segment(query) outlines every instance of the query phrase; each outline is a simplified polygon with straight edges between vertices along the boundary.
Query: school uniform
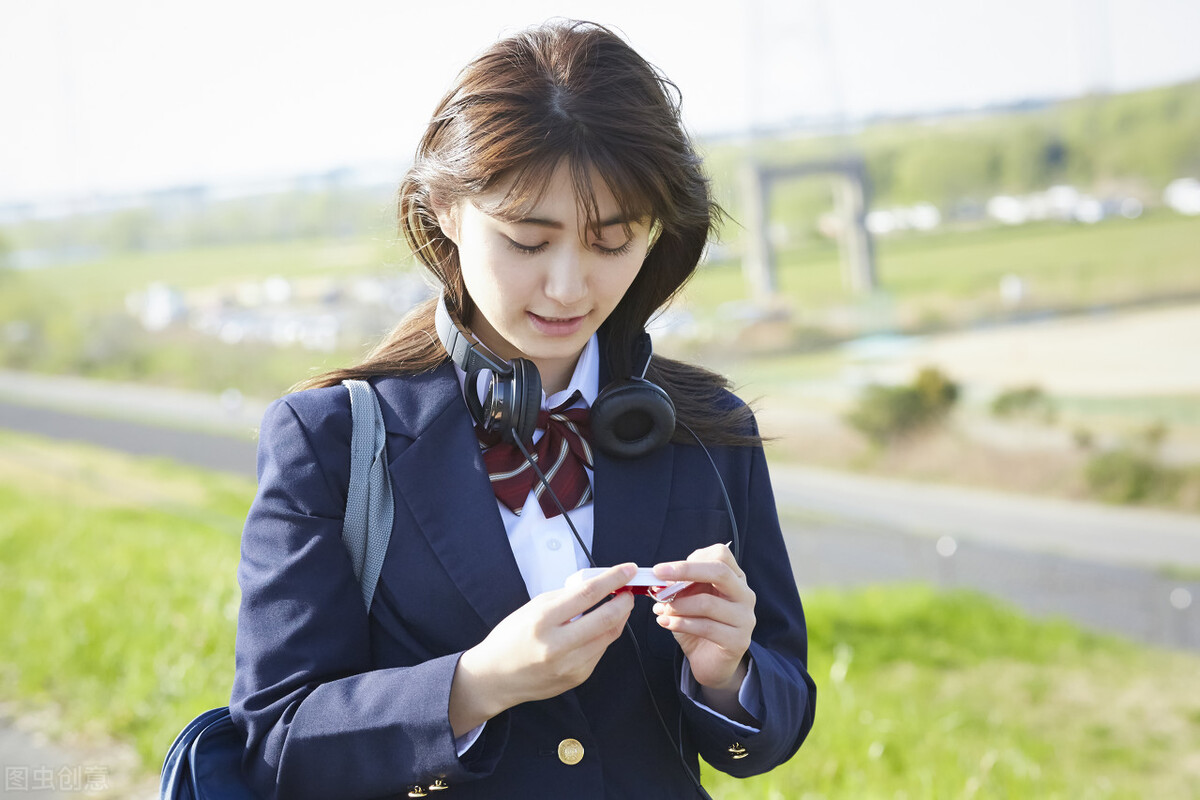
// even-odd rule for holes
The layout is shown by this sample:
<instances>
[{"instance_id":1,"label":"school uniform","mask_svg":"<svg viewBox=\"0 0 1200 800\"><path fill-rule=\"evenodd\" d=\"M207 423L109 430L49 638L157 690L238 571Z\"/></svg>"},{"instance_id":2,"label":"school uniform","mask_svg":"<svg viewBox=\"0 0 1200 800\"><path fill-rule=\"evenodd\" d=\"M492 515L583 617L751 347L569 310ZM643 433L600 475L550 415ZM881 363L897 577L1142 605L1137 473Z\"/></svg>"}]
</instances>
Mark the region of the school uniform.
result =
<instances>
[{"instance_id":1,"label":"school uniform","mask_svg":"<svg viewBox=\"0 0 1200 800\"><path fill-rule=\"evenodd\" d=\"M688 797L696 794L652 706L632 642L624 634L610 646L587 682L556 697L513 707L457 741L447 721L450 687L458 657L528 599L538 581L555 580L554 567L531 567L529 554L518 560L501 517L454 366L447 362L429 374L373 379L383 413L395 507L394 530L369 615L340 537L349 477L350 413L348 391L339 385L286 396L267 409L260 432L258 493L247 519L238 578L243 592L231 713L248 740L244 768L263 796L286 798L358 798L405 796L414 787L436 787L441 798L569 797L573 798ZM730 775L750 776L770 769L794 754L812 726L815 689L806 669L807 649L803 612L782 540L762 448L709 447L729 493L741 539L741 565L756 596L756 626L750 651L753 679L743 686L742 704L755 715L755 725L742 726L702 707L673 635L656 624L649 598L639 598L629 620L665 723L697 775L697 755ZM696 549L734 538L712 466L700 447L670 444L640 459L618 460L594 453L591 550L598 565L682 560Z\"/></svg>"}]
</instances>

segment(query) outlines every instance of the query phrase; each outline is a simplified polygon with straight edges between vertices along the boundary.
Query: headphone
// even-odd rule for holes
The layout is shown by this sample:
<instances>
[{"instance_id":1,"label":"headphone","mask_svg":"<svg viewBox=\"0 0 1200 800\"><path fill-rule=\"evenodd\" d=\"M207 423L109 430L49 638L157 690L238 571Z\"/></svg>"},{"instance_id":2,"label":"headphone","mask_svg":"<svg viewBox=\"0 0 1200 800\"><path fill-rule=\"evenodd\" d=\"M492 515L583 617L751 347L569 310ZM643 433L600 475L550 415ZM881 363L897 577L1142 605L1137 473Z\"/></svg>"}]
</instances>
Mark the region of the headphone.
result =
<instances>
[{"instance_id":1,"label":"headphone","mask_svg":"<svg viewBox=\"0 0 1200 800\"><path fill-rule=\"evenodd\" d=\"M535 430L542 397L540 374L532 361L524 358L502 361L488 351L467 329L447 305L444 294L439 297L435 316L437 334L453 363L466 373L465 399L472 418L477 425L510 441L515 437L523 443L530 443ZM601 391L590 409L591 443L608 456L626 459L641 457L666 444L674 433L676 423L674 403L663 389L644 378L653 352L649 335L643 331L635 342L634 376L626 380L614 380ZM490 373L487 390L482 402L476 389L480 372Z\"/></svg>"}]
</instances>

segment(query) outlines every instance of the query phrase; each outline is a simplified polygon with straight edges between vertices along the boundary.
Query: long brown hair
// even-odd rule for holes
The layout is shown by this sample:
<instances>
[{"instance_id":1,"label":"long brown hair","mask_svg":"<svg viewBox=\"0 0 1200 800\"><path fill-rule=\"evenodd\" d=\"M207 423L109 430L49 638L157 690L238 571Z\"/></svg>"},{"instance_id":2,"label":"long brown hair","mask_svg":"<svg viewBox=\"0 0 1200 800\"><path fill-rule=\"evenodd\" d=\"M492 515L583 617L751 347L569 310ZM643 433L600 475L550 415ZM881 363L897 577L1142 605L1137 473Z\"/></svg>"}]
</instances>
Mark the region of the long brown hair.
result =
<instances>
[{"instance_id":1,"label":"long brown hair","mask_svg":"<svg viewBox=\"0 0 1200 800\"><path fill-rule=\"evenodd\" d=\"M439 227L434 201L442 208L489 190L501 180L512 180L508 193L491 214L517 217L537 203L556 167L568 162L581 209L598 232L600 219L591 175L600 174L615 198L623 220L650 218L656 237L634 281L601 328L608 346L604 355L611 376L629 376L635 339L650 319L689 279L722 212L715 202L700 160L682 126L679 89L614 33L595 23L553 22L498 41L465 67L436 109L398 192L399 225L413 253L438 281L450 306L468 326L476 308L464 286L457 248ZM679 419L707 443L752 444L761 441L752 432L748 409L720 397L728 383L723 377L695 366L655 356L647 376L671 395ZM344 379L425 372L438 366L448 358L434 331L434 299L418 306L356 367L334 370L300 384L300 388L334 385ZM690 441L677 429L676 441Z\"/></svg>"}]
</instances>

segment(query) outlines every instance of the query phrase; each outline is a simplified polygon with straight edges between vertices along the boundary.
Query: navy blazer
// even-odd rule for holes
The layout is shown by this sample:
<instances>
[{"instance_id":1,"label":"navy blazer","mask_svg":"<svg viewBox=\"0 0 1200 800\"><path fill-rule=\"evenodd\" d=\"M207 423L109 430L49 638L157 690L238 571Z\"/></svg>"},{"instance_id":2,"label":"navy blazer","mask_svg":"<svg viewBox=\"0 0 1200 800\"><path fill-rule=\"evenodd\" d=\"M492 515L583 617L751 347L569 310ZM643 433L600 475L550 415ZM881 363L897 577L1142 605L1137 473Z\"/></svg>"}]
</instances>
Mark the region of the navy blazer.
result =
<instances>
[{"instance_id":1,"label":"navy blazer","mask_svg":"<svg viewBox=\"0 0 1200 800\"><path fill-rule=\"evenodd\" d=\"M488 722L479 741L460 759L448 721L449 692L458 657L529 598L507 539L455 373L448 361L430 374L374 379L383 412L395 502L394 531L369 615L340 536L348 485L351 424L348 390L338 386L299 392L276 401L263 416L258 455L259 487L244 530L238 578L242 591L231 707L234 722L247 737L244 770L263 796L285 798L375 798L406 794L413 785L447 784L443 799L489 797L687 797L696 794L652 706L627 634L611 645L586 683L555 698L518 705ZM728 490L741 536L741 564L757 597L751 656L760 681L763 716L760 732L751 736L690 702L679 690L681 655L671 633L655 625L648 598L638 598L630 622L665 722L697 776L697 756L731 775L748 776L771 769L794 754L812 726L816 691L806 669L807 643L803 611L782 539L762 448L709 448ZM630 561L647 567L734 538L710 462L699 447L671 444L639 460L617 461L595 454L594 557L601 566ZM558 744L569 737L583 745L583 759L570 766L558 758Z\"/></svg>"}]
</instances>

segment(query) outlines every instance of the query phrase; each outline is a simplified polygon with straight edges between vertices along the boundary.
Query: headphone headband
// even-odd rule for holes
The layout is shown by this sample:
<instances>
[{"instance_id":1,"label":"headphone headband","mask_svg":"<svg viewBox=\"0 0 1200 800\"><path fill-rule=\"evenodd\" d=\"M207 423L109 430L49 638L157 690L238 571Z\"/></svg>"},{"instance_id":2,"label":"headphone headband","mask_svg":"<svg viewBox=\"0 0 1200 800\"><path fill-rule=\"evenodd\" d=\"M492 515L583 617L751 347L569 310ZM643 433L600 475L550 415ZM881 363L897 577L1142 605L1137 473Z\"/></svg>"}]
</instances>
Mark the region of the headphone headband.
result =
<instances>
[{"instance_id":1,"label":"headphone headband","mask_svg":"<svg viewBox=\"0 0 1200 800\"><path fill-rule=\"evenodd\" d=\"M652 340L649 334L644 329L634 341L634 356L631 377L644 380L653 354Z\"/></svg>"},{"instance_id":2,"label":"headphone headband","mask_svg":"<svg viewBox=\"0 0 1200 800\"><path fill-rule=\"evenodd\" d=\"M494 359L486 352L486 348L470 333L454 312L450 311L443 294L439 298L435 314L435 326L440 339L454 363L469 375L475 375L482 370L489 370L498 375L506 376L512 374L512 366L507 362L501 362Z\"/></svg>"}]
</instances>

